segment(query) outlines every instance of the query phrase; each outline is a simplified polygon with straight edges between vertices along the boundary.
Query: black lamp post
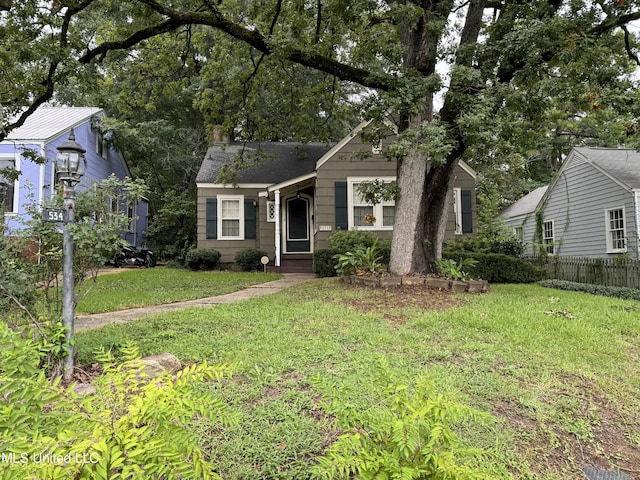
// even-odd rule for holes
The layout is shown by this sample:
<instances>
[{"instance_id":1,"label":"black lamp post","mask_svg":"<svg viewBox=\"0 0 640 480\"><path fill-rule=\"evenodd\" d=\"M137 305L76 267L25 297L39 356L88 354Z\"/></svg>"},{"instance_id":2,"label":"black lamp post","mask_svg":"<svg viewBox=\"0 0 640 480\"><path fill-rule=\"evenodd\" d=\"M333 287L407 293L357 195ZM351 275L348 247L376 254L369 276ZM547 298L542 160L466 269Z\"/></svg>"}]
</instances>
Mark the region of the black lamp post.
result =
<instances>
[{"instance_id":1,"label":"black lamp post","mask_svg":"<svg viewBox=\"0 0 640 480\"><path fill-rule=\"evenodd\" d=\"M63 208L65 212L65 225L63 233L63 289L62 324L66 329L66 338L67 356L64 364L63 379L68 382L72 379L74 364L74 354L72 342L74 334L74 322L75 310L73 265L74 261L74 243L69 224L74 222L75 192L74 188L86 171L87 167L85 154L86 150L76 141L73 129L71 129L69 139L56 148L59 152L55 160L56 174L56 180L62 184L64 201Z\"/></svg>"}]
</instances>

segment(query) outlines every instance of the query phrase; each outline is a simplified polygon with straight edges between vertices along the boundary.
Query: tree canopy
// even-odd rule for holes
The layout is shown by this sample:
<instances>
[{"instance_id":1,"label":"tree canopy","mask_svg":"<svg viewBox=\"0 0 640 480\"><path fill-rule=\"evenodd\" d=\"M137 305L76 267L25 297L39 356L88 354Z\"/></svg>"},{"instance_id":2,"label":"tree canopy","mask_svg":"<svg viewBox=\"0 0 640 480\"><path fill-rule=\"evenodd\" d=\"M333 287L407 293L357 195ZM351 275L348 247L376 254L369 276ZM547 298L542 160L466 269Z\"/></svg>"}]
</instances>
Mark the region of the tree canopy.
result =
<instances>
[{"instance_id":1,"label":"tree canopy","mask_svg":"<svg viewBox=\"0 0 640 480\"><path fill-rule=\"evenodd\" d=\"M392 111L398 118L399 141L391 153L398 161L398 198L391 269L405 273L425 270L439 257L454 166L461 157L490 172L521 172L535 178L538 165L556 166L571 145L636 145L639 101L635 71L640 63L633 23L640 19L640 6L629 0L548 0L544 1L434 0L429 1L339 0L174 0L60 0L56 1L16 0L4 3L0 36L3 83L0 140L32 111L82 75L97 75L122 93L125 104L146 88L166 98L173 110L182 98L194 99L187 108L197 110L204 124L223 124L232 135L276 140L316 136L331 137L349 117L343 112L350 94L373 119ZM305 119L331 119L324 131L305 129ZM120 76L104 77L105 71L118 72L126 73L125 89ZM435 94L441 95L441 108L434 108ZM285 121L288 112L295 112L296 122Z\"/></svg>"}]
</instances>

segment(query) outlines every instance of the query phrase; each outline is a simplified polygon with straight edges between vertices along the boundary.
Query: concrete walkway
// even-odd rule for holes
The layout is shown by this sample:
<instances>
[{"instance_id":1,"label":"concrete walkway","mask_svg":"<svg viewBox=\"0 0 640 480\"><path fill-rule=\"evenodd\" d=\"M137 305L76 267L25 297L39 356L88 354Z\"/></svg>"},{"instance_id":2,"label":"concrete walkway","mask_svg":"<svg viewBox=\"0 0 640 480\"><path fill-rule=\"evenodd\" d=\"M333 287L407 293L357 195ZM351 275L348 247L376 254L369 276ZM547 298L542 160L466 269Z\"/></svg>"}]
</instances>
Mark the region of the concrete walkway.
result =
<instances>
[{"instance_id":1,"label":"concrete walkway","mask_svg":"<svg viewBox=\"0 0 640 480\"><path fill-rule=\"evenodd\" d=\"M313 274L304 274L284 273L281 279L251 286L242 290L226 294L210 297L161 305L130 309L76 317L74 329L76 332L90 329L99 328L111 323L126 323L150 315L194 307L203 307L234 302L263 296L276 293L286 288L311 281L317 277Z\"/></svg>"}]
</instances>

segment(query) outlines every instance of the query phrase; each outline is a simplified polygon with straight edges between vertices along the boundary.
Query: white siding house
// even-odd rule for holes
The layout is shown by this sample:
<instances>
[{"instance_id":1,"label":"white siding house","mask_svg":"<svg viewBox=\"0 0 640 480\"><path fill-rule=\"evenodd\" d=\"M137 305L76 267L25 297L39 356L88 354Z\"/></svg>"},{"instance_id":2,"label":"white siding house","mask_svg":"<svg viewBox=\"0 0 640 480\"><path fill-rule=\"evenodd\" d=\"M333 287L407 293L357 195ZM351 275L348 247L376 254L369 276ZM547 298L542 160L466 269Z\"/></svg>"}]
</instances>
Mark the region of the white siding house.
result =
<instances>
[{"instance_id":1,"label":"white siding house","mask_svg":"<svg viewBox=\"0 0 640 480\"><path fill-rule=\"evenodd\" d=\"M522 233L522 239L531 245L544 248L551 254L576 257L605 258L626 254L633 258L640 258L640 244L638 240L638 225L640 221L640 153L630 149L595 148L579 147L571 151L555 179L547 188L543 187L527 195L500 214L504 224ZM534 253L530 245L528 253Z\"/></svg>"}]
</instances>

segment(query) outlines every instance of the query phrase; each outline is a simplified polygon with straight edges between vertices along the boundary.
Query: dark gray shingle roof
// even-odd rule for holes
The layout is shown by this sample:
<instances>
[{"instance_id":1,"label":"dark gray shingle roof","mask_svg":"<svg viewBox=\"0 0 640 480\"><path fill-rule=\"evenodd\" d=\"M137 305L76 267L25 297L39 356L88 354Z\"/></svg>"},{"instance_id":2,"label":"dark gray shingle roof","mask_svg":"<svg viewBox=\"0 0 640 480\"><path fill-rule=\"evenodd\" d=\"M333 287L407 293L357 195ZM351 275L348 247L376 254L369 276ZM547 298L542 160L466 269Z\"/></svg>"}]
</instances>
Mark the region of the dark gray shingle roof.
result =
<instances>
[{"instance_id":1,"label":"dark gray shingle roof","mask_svg":"<svg viewBox=\"0 0 640 480\"><path fill-rule=\"evenodd\" d=\"M640 188L640 153L635 150L631 149L601 148L575 147L576 152L583 156L613 177L630 188Z\"/></svg>"},{"instance_id":2,"label":"dark gray shingle roof","mask_svg":"<svg viewBox=\"0 0 640 480\"><path fill-rule=\"evenodd\" d=\"M537 188L515 202L508 207L501 213L500 212L499 217L505 219L527 214L534 212L539 202L547 190L548 189L548 185Z\"/></svg>"},{"instance_id":3,"label":"dark gray shingle roof","mask_svg":"<svg viewBox=\"0 0 640 480\"><path fill-rule=\"evenodd\" d=\"M236 183L248 183L273 184L314 172L316 163L329 149L330 145L315 143L271 142L258 143L250 142L242 144L216 145L209 148L196 178L197 183L220 183L218 176L225 165L230 167L239 163L245 168L238 170L234 179Z\"/></svg>"}]
</instances>

